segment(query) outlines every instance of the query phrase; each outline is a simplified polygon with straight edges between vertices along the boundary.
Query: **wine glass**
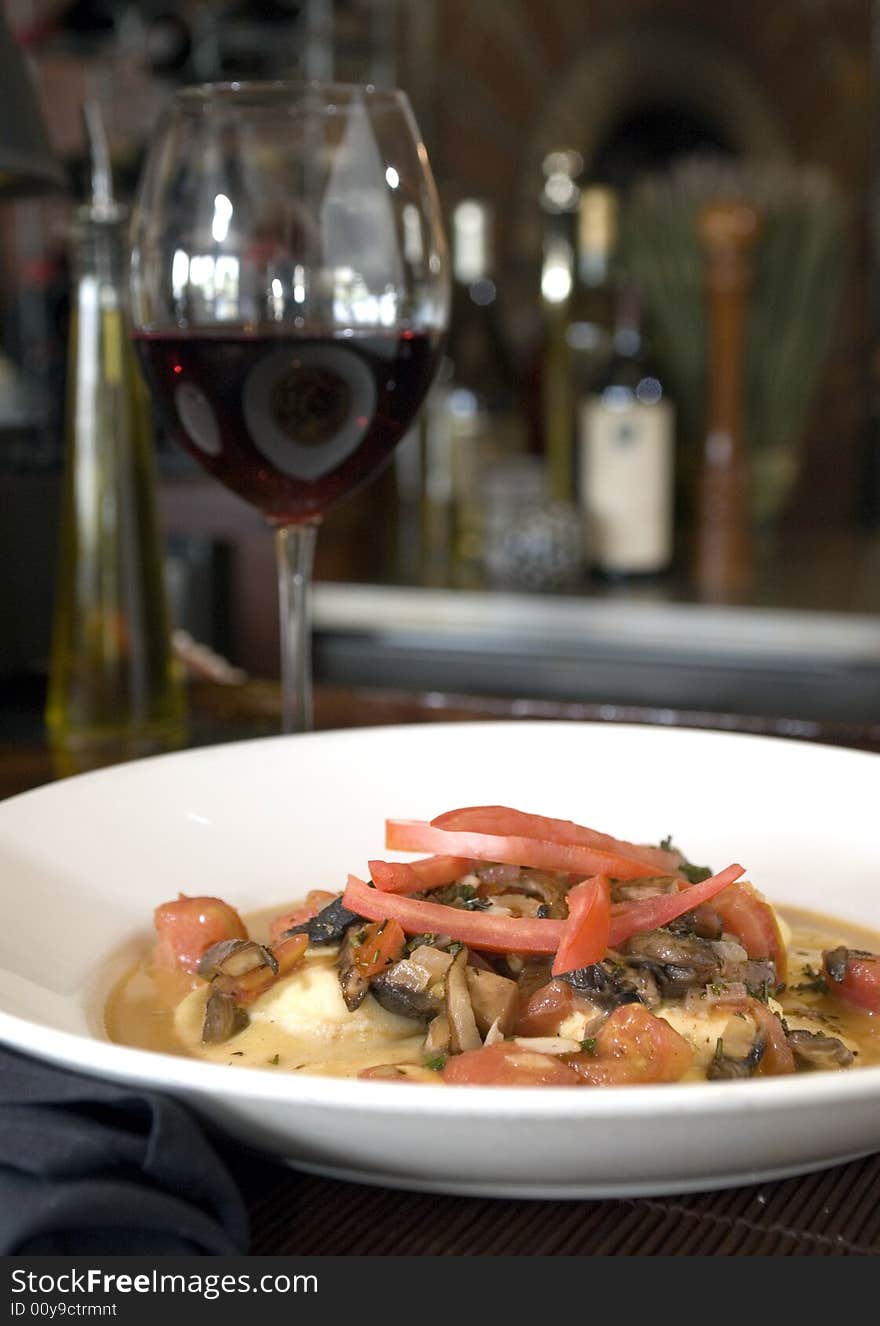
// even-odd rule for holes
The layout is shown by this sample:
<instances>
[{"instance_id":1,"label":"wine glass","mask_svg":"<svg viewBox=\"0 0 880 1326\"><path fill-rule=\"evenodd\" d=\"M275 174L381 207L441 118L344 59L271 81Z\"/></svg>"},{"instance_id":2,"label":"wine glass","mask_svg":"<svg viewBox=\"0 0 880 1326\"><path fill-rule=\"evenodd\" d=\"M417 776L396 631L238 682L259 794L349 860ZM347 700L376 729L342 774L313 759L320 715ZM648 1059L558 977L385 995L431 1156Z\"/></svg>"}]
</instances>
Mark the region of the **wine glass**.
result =
<instances>
[{"instance_id":1,"label":"wine glass","mask_svg":"<svg viewBox=\"0 0 880 1326\"><path fill-rule=\"evenodd\" d=\"M323 512L378 473L409 426L433 378L448 320L449 284L447 253L435 184L409 103L403 92L356 85L242 82L189 87L175 94L148 152L133 214L131 283L133 334L155 402L168 429L208 472L262 511L276 532L281 626L283 731L307 731L312 722L309 594L315 538Z\"/></svg>"}]
</instances>

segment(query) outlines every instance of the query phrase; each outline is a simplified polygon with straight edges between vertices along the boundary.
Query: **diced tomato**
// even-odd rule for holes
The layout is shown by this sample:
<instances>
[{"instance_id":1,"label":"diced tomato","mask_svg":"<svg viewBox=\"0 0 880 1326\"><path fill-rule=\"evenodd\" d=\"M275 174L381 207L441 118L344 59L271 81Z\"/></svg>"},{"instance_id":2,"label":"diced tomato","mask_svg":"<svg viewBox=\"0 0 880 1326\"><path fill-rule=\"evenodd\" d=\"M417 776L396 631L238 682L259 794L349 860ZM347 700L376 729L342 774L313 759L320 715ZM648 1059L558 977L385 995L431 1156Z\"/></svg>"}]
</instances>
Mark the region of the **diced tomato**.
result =
<instances>
[{"instance_id":1,"label":"diced tomato","mask_svg":"<svg viewBox=\"0 0 880 1326\"><path fill-rule=\"evenodd\" d=\"M657 895L638 901L613 904L609 941L610 947L616 947L635 934L652 930L665 925L676 917L715 896L745 872L742 866L734 864L718 874L698 884L685 886L678 893Z\"/></svg>"},{"instance_id":2,"label":"diced tomato","mask_svg":"<svg viewBox=\"0 0 880 1326\"><path fill-rule=\"evenodd\" d=\"M614 851L578 843L568 843L518 835L483 834L471 831L450 832L423 821L403 820L386 820L386 847L390 850L446 853L465 858L531 867L546 870L573 873L582 877L603 874L611 878L628 879L649 877L657 873L656 865Z\"/></svg>"},{"instance_id":3,"label":"diced tomato","mask_svg":"<svg viewBox=\"0 0 880 1326\"><path fill-rule=\"evenodd\" d=\"M274 942L282 936L287 930L304 923L311 919L338 895L324 890L310 890L307 895L304 903L290 911L273 918L269 927L270 942Z\"/></svg>"},{"instance_id":4,"label":"diced tomato","mask_svg":"<svg viewBox=\"0 0 880 1326\"><path fill-rule=\"evenodd\" d=\"M176 900L167 902L154 910L154 923L158 935L157 960L161 965L179 967L188 972L194 972L202 955L214 944L223 940L248 938L247 931L236 910L218 898L204 896L192 897L180 894Z\"/></svg>"},{"instance_id":5,"label":"diced tomato","mask_svg":"<svg viewBox=\"0 0 880 1326\"><path fill-rule=\"evenodd\" d=\"M214 983L217 988L230 995L242 1006L252 1003L282 978L290 974L300 963L308 947L308 936L303 933L291 937L271 946L271 951L278 965L277 973L269 966L258 967L238 977L218 976Z\"/></svg>"},{"instance_id":6,"label":"diced tomato","mask_svg":"<svg viewBox=\"0 0 880 1326\"><path fill-rule=\"evenodd\" d=\"M549 954L556 953L565 923L548 919L518 918L476 912L401 896L371 888L356 876L350 875L343 899L344 907L369 920L395 919L407 934L435 933L445 935L475 948L491 952Z\"/></svg>"},{"instance_id":7,"label":"diced tomato","mask_svg":"<svg viewBox=\"0 0 880 1326\"><path fill-rule=\"evenodd\" d=\"M621 1006L614 1011L596 1035L594 1051L565 1057L566 1061L575 1073L587 1084L595 1086L619 1085L635 1083L664 1083L678 1081L692 1064L693 1051L688 1042L663 1019L655 1016L642 1005L634 1003Z\"/></svg>"},{"instance_id":8,"label":"diced tomato","mask_svg":"<svg viewBox=\"0 0 880 1326\"><path fill-rule=\"evenodd\" d=\"M384 891L404 894L423 891L453 883L467 873L471 864L469 860L451 856L434 856L407 863L393 863L377 860L368 862L372 879L378 888Z\"/></svg>"},{"instance_id":9,"label":"diced tomato","mask_svg":"<svg viewBox=\"0 0 880 1326\"><path fill-rule=\"evenodd\" d=\"M554 977L598 962L604 958L608 947L611 917L610 884L606 877L598 876L574 887L567 895L569 915L564 927L563 936L552 967Z\"/></svg>"},{"instance_id":10,"label":"diced tomato","mask_svg":"<svg viewBox=\"0 0 880 1326\"><path fill-rule=\"evenodd\" d=\"M355 934L352 946L353 961L359 975L364 979L368 979L386 969L402 956L406 941L404 931L395 919L383 919L365 927L361 932Z\"/></svg>"},{"instance_id":11,"label":"diced tomato","mask_svg":"<svg viewBox=\"0 0 880 1326\"><path fill-rule=\"evenodd\" d=\"M309 938L307 934L301 933L271 944L271 951L279 966L278 977L281 978L289 974L300 962L309 946Z\"/></svg>"},{"instance_id":12,"label":"diced tomato","mask_svg":"<svg viewBox=\"0 0 880 1326\"><path fill-rule=\"evenodd\" d=\"M640 860L650 865L653 873L676 874L679 863L678 855L660 848L639 845L607 835L573 822L524 812L503 806L477 806L452 810L434 818L431 823L434 827L450 831L480 833L504 836L515 836L596 848L618 855Z\"/></svg>"},{"instance_id":13,"label":"diced tomato","mask_svg":"<svg viewBox=\"0 0 880 1326\"><path fill-rule=\"evenodd\" d=\"M783 984L787 978L787 958L785 946L774 909L749 883L742 881L731 885L715 896L713 906L721 916L725 931L735 936L752 959L770 958L773 962L778 980Z\"/></svg>"},{"instance_id":14,"label":"diced tomato","mask_svg":"<svg viewBox=\"0 0 880 1326\"><path fill-rule=\"evenodd\" d=\"M757 1069L757 1075L780 1075L793 1073L795 1069L794 1055L787 1038L784 1026L779 1016L760 1000L751 999L748 1008L765 1043L764 1053Z\"/></svg>"},{"instance_id":15,"label":"diced tomato","mask_svg":"<svg viewBox=\"0 0 880 1326\"><path fill-rule=\"evenodd\" d=\"M823 954L823 963L829 994L853 1006L874 1014L880 1014L880 955L854 950L847 950L843 980L837 980L830 972L839 969L835 962L829 969L827 952Z\"/></svg>"},{"instance_id":16,"label":"diced tomato","mask_svg":"<svg viewBox=\"0 0 880 1326\"><path fill-rule=\"evenodd\" d=\"M530 1037L556 1036L562 1034L563 1024L574 1015L582 1013L588 1021L596 1018L597 1012L596 1008L576 993L572 986L561 980L555 979L534 991L521 1006L515 1034Z\"/></svg>"},{"instance_id":17,"label":"diced tomato","mask_svg":"<svg viewBox=\"0 0 880 1326\"><path fill-rule=\"evenodd\" d=\"M463 1053L449 1058L442 1074L444 1081L456 1085L506 1086L579 1086L579 1077L557 1057L526 1050L511 1042L500 1042L494 1045Z\"/></svg>"}]
</instances>

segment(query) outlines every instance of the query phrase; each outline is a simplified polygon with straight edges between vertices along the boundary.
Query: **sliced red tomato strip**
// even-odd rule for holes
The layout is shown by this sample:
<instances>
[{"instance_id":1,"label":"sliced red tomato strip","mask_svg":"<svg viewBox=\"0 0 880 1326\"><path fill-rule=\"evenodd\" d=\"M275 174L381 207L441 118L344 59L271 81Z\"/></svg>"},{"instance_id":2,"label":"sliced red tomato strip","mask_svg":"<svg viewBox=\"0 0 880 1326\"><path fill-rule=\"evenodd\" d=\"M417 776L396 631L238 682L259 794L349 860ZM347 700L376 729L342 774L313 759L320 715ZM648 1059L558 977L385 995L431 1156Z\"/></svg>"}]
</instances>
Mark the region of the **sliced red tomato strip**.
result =
<instances>
[{"instance_id":1,"label":"sliced red tomato strip","mask_svg":"<svg viewBox=\"0 0 880 1326\"><path fill-rule=\"evenodd\" d=\"M597 876L574 887L567 895L569 918L564 924L563 936L550 973L555 976L600 962L608 950L611 919L610 884L605 876Z\"/></svg>"},{"instance_id":2,"label":"sliced red tomato strip","mask_svg":"<svg viewBox=\"0 0 880 1326\"><path fill-rule=\"evenodd\" d=\"M407 863L394 863L382 861L369 861L369 866L372 879L379 889L386 892L413 893L447 885L454 882L469 871L471 862L467 859L446 855L429 857Z\"/></svg>"},{"instance_id":3,"label":"sliced red tomato strip","mask_svg":"<svg viewBox=\"0 0 880 1326\"><path fill-rule=\"evenodd\" d=\"M646 862L605 850L580 844L557 842L517 835L500 835L471 832L450 832L423 821L405 820L386 820L386 846L389 850L410 851L425 850L473 859L572 873L582 878L602 874L615 879L647 878L657 874L656 867Z\"/></svg>"},{"instance_id":4,"label":"sliced red tomato strip","mask_svg":"<svg viewBox=\"0 0 880 1326\"><path fill-rule=\"evenodd\" d=\"M651 864L654 873L677 874L679 862L678 855L663 849L631 843L569 821L523 812L506 806L475 806L448 811L432 820L432 826L450 831L475 832L505 836L517 836L595 848Z\"/></svg>"},{"instance_id":5,"label":"sliced red tomato strip","mask_svg":"<svg viewBox=\"0 0 880 1326\"><path fill-rule=\"evenodd\" d=\"M395 919L407 934L435 933L445 935L477 949L491 952L549 954L556 953L566 923L547 919L519 918L475 912L405 897L371 888L355 876L349 875L346 889L343 895L343 905L368 920Z\"/></svg>"},{"instance_id":6,"label":"sliced red tomato strip","mask_svg":"<svg viewBox=\"0 0 880 1326\"><path fill-rule=\"evenodd\" d=\"M633 902L616 904L612 908L609 942L611 947L616 947L634 934L656 929L713 897L744 874L744 868L737 864L733 864L720 873L698 884L686 886L676 894L664 894Z\"/></svg>"},{"instance_id":7,"label":"sliced red tomato strip","mask_svg":"<svg viewBox=\"0 0 880 1326\"><path fill-rule=\"evenodd\" d=\"M752 959L770 958L773 962L778 980L783 983L787 980L787 958L786 949L773 908L749 883L739 882L722 891L714 900L714 907L721 916L725 931L735 936Z\"/></svg>"}]
</instances>

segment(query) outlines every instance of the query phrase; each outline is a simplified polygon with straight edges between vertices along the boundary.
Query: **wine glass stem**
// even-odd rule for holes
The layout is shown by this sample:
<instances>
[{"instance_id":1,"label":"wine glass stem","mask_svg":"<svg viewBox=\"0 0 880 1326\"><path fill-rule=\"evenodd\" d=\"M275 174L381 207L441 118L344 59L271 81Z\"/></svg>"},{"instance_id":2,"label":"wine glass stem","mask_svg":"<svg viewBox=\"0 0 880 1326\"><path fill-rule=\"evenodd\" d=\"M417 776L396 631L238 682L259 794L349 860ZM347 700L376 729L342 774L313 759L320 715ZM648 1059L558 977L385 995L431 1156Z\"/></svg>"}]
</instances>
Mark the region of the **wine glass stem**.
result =
<instances>
[{"instance_id":1,"label":"wine glass stem","mask_svg":"<svg viewBox=\"0 0 880 1326\"><path fill-rule=\"evenodd\" d=\"M311 652L311 585L314 550L318 524L314 522L279 527L276 532L276 546L279 580L282 705L282 732L287 733L309 732L313 726Z\"/></svg>"}]
</instances>

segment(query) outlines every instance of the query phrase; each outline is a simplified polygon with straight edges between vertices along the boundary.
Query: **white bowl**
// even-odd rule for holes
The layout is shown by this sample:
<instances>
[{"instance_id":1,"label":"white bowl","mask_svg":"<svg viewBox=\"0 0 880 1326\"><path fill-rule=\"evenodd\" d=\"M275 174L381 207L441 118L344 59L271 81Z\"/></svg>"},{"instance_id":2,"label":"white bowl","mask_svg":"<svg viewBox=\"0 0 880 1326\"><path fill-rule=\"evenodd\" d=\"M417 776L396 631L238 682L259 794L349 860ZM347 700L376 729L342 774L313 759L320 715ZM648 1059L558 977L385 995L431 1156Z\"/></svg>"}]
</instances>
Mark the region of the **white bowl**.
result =
<instances>
[{"instance_id":1,"label":"white bowl","mask_svg":"<svg viewBox=\"0 0 880 1326\"><path fill-rule=\"evenodd\" d=\"M101 1008L110 984L149 942L152 908L179 891L220 895L245 912L291 901L311 888L342 888L347 872L363 873L368 857L382 855L384 817L430 817L457 804L500 803L576 820L627 838L656 842L670 832L691 857L719 868L736 859L775 902L805 907L880 930L880 855L877 844L880 757L857 752L736 735L576 723L486 723L369 729L235 744L146 760L48 786L0 804L0 867L5 899L0 939L0 1039L32 1054L91 1073L164 1090L185 1100L237 1139L307 1170L391 1186L476 1195L577 1198L679 1192L778 1177L846 1161L880 1148L880 1067L745 1082L568 1090L413 1086L230 1068L110 1044L104 1033Z\"/></svg>"}]
</instances>

